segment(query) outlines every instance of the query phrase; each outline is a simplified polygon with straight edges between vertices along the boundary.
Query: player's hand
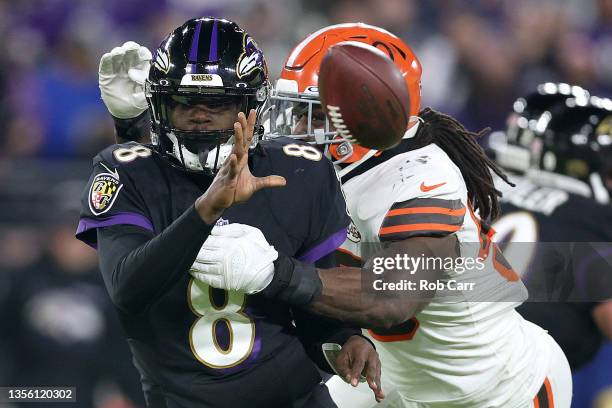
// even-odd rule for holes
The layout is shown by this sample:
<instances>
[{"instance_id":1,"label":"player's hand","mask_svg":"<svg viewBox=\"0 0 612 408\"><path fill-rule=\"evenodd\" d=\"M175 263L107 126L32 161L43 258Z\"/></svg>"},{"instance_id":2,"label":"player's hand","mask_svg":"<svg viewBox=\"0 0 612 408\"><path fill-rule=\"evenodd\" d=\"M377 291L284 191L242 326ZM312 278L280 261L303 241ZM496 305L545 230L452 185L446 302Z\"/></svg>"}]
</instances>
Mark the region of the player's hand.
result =
<instances>
[{"instance_id":1,"label":"player's hand","mask_svg":"<svg viewBox=\"0 0 612 408\"><path fill-rule=\"evenodd\" d=\"M370 342L360 336L351 336L342 347L336 361L336 369L340 376L341 376L354 387L358 386L361 373L366 376L367 382L374 395L377 402L381 402L384 397L381 385L381 364L378 354Z\"/></svg>"},{"instance_id":2,"label":"player's hand","mask_svg":"<svg viewBox=\"0 0 612 408\"><path fill-rule=\"evenodd\" d=\"M234 125L234 135L235 141L230 155L219 170L213 182L204 195L196 201L196 208L204 221L211 224L220 217L223 211L236 203L247 201L257 191L264 188L285 186L286 181L283 177L274 175L265 177L257 177L253 176L248 166L248 151L252 141L256 122L256 110L250 110L248 118L241 111L238 115L238 120Z\"/></svg>"},{"instance_id":3,"label":"player's hand","mask_svg":"<svg viewBox=\"0 0 612 408\"><path fill-rule=\"evenodd\" d=\"M215 226L200 250L196 259L190 270L190 274L196 279L213 287L227 290L242 291L248 294L260 292L270 284L274 275L274 262L278 257L278 253L273 246L269 245L262 232L258 228L242 224L235 223L223 226Z\"/></svg>"},{"instance_id":4,"label":"player's hand","mask_svg":"<svg viewBox=\"0 0 612 408\"><path fill-rule=\"evenodd\" d=\"M101 57L99 68L99 87L101 91L101 96L109 112L115 117L121 119L135 118L148 109L144 91L144 84L148 74L152 57L151 52L145 47L129 40L120 47L116 47Z\"/></svg>"}]
</instances>

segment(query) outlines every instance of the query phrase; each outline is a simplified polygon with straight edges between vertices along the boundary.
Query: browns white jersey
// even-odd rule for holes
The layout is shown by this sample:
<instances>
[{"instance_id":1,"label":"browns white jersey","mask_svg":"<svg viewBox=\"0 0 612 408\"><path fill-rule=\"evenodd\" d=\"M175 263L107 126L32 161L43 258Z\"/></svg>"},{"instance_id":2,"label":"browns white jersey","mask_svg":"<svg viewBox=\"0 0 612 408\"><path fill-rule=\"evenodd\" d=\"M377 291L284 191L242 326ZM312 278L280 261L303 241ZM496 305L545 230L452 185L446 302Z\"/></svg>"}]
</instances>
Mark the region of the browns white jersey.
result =
<instances>
[{"instance_id":1,"label":"browns white jersey","mask_svg":"<svg viewBox=\"0 0 612 408\"><path fill-rule=\"evenodd\" d=\"M392 381L403 399L426 407L522 407L531 402L543 383L551 354L550 338L545 331L526 321L514 310L526 297L525 288L490 240L492 232L481 231L481 224L468 203L466 185L459 170L443 150L434 144L395 155L344 181L343 186L354 227L342 248L345 253L365 259L386 241L396 241L418 236L443 236L456 233L463 258L482 258L484 268L466 271L446 270L441 282L476 283L472 287L465 285L466 290L439 290L433 300L409 322L385 332L367 332L376 344L382 362L384 377Z\"/></svg>"}]
</instances>

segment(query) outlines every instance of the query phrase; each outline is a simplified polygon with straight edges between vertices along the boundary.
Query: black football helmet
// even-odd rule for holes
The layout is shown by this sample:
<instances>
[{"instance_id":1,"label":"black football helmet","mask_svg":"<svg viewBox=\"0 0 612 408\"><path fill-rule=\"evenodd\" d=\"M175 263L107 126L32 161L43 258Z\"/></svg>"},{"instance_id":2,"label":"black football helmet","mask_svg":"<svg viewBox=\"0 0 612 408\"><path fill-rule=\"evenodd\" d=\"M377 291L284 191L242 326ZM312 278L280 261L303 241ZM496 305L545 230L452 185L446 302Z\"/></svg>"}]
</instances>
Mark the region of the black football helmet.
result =
<instances>
[{"instance_id":1,"label":"black football helmet","mask_svg":"<svg viewBox=\"0 0 612 408\"><path fill-rule=\"evenodd\" d=\"M486 153L505 169L514 171L523 172L534 165L534 161L531 155L530 149L534 140L538 135L537 129L542 117L546 117L555 106L564 106L569 99L573 100L579 104L586 104L590 96L589 92L581 87L564 83L554 83L550 82L538 85L536 91L524 97L518 98L513 104L513 109L508 118L505 132L493 132L488 138L484 146Z\"/></svg>"},{"instance_id":2,"label":"black football helmet","mask_svg":"<svg viewBox=\"0 0 612 408\"><path fill-rule=\"evenodd\" d=\"M529 147L534 166L538 169L567 176L585 183L586 193L601 203L606 204L610 202L610 195L612 191L612 100L595 97L590 97L587 104L578 104L572 99L549 110L547 114L541 117L535 132L536 136Z\"/></svg>"},{"instance_id":3,"label":"black football helmet","mask_svg":"<svg viewBox=\"0 0 612 408\"><path fill-rule=\"evenodd\" d=\"M539 120L542 114L556 105L563 104L569 99L576 99L578 104L586 104L590 96L588 91L578 86L561 83L544 83L537 86L536 91L525 97L518 98L513 105L513 110L508 119L506 132L509 144L527 147L531 144Z\"/></svg>"},{"instance_id":4,"label":"black football helmet","mask_svg":"<svg viewBox=\"0 0 612 408\"><path fill-rule=\"evenodd\" d=\"M256 109L258 118L255 133L254 142L263 132L263 128L259 123L261 113L268 99L269 89L268 71L263 53L254 40L234 22L224 19L206 17L189 20L175 30L160 44L154 56L148 78L145 84L145 91L149 105L152 123L152 143L158 147L161 154L183 169L214 174L231 151L233 128L217 130L180 130L172 123L171 114L173 108L180 104L187 105L204 104L221 108L226 105L237 104L240 110L248 114L250 109Z\"/></svg>"}]
</instances>

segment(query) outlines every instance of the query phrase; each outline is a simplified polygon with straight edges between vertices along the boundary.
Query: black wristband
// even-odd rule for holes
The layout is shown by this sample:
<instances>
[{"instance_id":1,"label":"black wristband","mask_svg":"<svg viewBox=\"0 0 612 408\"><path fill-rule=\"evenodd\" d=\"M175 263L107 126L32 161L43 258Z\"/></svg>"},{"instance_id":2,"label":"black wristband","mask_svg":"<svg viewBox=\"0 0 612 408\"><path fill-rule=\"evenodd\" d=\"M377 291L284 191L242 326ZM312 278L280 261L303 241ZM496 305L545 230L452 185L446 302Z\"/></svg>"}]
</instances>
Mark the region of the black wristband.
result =
<instances>
[{"instance_id":1,"label":"black wristband","mask_svg":"<svg viewBox=\"0 0 612 408\"><path fill-rule=\"evenodd\" d=\"M117 139L121 141L132 141L141 142L145 140L150 132L149 110L146 110L138 116L134 118L123 119L117 118L111 115L113 119L116 133Z\"/></svg>"},{"instance_id":2,"label":"black wristband","mask_svg":"<svg viewBox=\"0 0 612 408\"><path fill-rule=\"evenodd\" d=\"M347 342L350 337L357 335L361 336L361 328L344 327L346 328L340 328L333 333L329 338L325 339L325 342L334 343L338 344L343 345Z\"/></svg>"},{"instance_id":3,"label":"black wristband","mask_svg":"<svg viewBox=\"0 0 612 408\"><path fill-rule=\"evenodd\" d=\"M371 344L374 350L376 350L376 347L372 340L366 336L361 333L357 333L353 334L363 338Z\"/></svg>"},{"instance_id":4,"label":"black wristband","mask_svg":"<svg viewBox=\"0 0 612 408\"><path fill-rule=\"evenodd\" d=\"M311 264L307 264L279 253L278 259L274 262L275 272L272 282L261 292L265 297L277 299L288 303L295 306L304 306L310 303L317 296L321 293L322 287L322 283L315 266Z\"/></svg>"}]
</instances>

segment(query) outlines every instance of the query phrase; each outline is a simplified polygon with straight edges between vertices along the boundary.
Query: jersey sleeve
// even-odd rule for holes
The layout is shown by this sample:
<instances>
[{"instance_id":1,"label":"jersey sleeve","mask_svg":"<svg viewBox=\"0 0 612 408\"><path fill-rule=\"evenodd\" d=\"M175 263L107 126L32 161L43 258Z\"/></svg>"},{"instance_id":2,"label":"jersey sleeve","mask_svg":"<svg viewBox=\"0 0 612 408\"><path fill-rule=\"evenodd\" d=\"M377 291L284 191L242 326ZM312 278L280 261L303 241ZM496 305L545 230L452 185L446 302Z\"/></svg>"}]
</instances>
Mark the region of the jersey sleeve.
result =
<instances>
[{"instance_id":1,"label":"jersey sleeve","mask_svg":"<svg viewBox=\"0 0 612 408\"><path fill-rule=\"evenodd\" d=\"M304 262L313 263L319 259L336 250L347 239L347 230L351 220L348 214L345 198L337 175L331 163L327 159L323 158L317 167L316 174L318 183L312 183L318 187L312 194L312 202L309 225L309 234L298 254L298 259Z\"/></svg>"},{"instance_id":2,"label":"jersey sleeve","mask_svg":"<svg viewBox=\"0 0 612 408\"><path fill-rule=\"evenodd\" d=\"M91 175L81 198L81 208L79 222L76 233L76 238L95 248L97 244L96 228L121 224L134 225L155 233L153 224L148 214L147 207L135 186L128 169L113 160L113 146L95 157Z\"/></svg>"},{"instance_id":3,"label":"jersey sleeve","mask_svg":"<svg viewBox=\"0 0 612 408\"><path fill-rule=\"evenodd\" d=\"M444 237L460 230L463 224L466 213L467 197L467 189L458 169L442 163L424 166L405 182L401 184L393 196L393 201L383 218L378 233L379 238L382 242L403 240L415 237Z\"/></svg>"}]
</instances>

